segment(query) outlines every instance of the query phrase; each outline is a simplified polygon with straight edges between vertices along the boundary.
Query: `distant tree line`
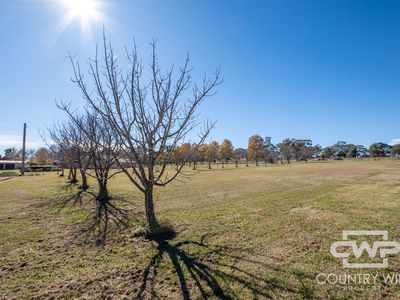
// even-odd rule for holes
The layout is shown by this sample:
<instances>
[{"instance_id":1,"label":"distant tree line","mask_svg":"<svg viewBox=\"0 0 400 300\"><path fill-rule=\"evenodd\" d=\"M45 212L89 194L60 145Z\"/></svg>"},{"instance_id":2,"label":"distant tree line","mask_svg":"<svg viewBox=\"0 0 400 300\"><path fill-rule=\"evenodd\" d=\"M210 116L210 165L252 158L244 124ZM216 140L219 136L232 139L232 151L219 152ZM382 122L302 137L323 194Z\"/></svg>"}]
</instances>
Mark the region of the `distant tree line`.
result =
<instances>
[{"instance_id":1,"label":"distant tree line","mask_svg":"<svg viewBox=\"0 0 400 300\"><path fill-rule=\"evenodd\" d=\"M179 166L183 161L195 170L198 163L207 164L209 169L212 169L212 163L220 163L222 168L228 163L233 163L237 166L241 163L253 163L257 165L261 162L270 163L297 161L307 161L311 159L327 159L381 157L400 158L400 144L392 145L381 142L371 144L368 148L362 145L356 145L343 141L339 141L331 146L323 148L319 145L314 145L310 139L300 139L288 138L277 144L273 144L270 137L263 138L259 135L254 135L249 138L247 148L235 148L229 139L225 139L220 143L214 140L207 144L184 143L174 147L166 146L165 152L170 154L169 163ZM39 164L56 163L70 169L78 169L85 170L84 164L81 160L80 155L87 157L87 153L81 149L82 147L84 133L74 134L75 130L80 130L71 121L66 128L56 124L51 130L51 137L58 142L56 149L54 144L47 148L43 147L36 150L28 149L26 153L26 161ZM0 159L7 160L21 160L23 150L12 147L4 150L4 154ZM56 135L64 131L64 142L61 141L61 137ZM159 155L157 162L161 163L165 155ZM88 163L88 159L83 160Z\"/></svg>"},{"instance_id":2,"label":"distant tree line","mask_svg":"<svg viewBox=\"0 0 400 300\"><path fill-rule=\"evenodd\" d=\"M362 145L349 144L343 141L339 141L333 145L323 148L319 145L314 145L310 139L300 139L288 138L279 143L275 144L271 143L271 137L264 138L259 135L254 135L249 137L247 149L241 148L234 148L232 143L229 139L224 139L221 144L214 140L207 144L196 145L198 144L185 143L172 149L172 157L171 162L181 162L187 159L187 164L195 170L198 164L207 164L210 170L213 163L220 163L222 168L229 163L234 163L236 167L240 163L260 165L258 163L289 163L292 161L300 161L332 159L376 157L400 157L400 144L392 146L381 142L372 144L368 149ZM193 156L191 154L194 149Z\"/></svg>"},{"instance_id":3,"label":"distant tree line","mask_svg":"<svg viewBox=\"0 0 400 300\"><path fill-rule=\"evenodd\" d=\"M29 163L34 164L48 164L54 162L52 161L56 161L56 157L53 157L50 152L48 148L44 147L40 147L40 148L36 150L32 149L27 149L25 154L25 158ZM18 149L14 147L10 147L12 148L7 148L4 150L4 154L2 157L0 154L0 159L5 160L22 160L22 149Z\"/></svg>"}]
</instances>

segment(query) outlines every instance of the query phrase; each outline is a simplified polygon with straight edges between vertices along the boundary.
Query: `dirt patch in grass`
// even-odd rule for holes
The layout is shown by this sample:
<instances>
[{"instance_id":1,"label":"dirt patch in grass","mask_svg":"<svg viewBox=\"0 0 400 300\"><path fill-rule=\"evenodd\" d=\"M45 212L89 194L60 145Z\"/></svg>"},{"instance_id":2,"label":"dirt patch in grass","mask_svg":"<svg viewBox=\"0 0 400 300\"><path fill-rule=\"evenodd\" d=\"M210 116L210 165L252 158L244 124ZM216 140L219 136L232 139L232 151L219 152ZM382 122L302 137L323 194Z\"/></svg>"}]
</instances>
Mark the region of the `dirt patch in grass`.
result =
<instances>
[{"instance_id":1,"label":"dirt patch in grass","mask_svg":"<svg viewBox=\"0 0 400 300\"><path fill-rule=\"evenodd\" d=\"M300 207L297 207L290 210L290 213L297 215L301 215L306 216L306 217L311 219L320 220L339 219L343 217L344 216L340 213L329 211L323 211L313 208L309 206L304 206Z\"/></svg>"}]
</instances>

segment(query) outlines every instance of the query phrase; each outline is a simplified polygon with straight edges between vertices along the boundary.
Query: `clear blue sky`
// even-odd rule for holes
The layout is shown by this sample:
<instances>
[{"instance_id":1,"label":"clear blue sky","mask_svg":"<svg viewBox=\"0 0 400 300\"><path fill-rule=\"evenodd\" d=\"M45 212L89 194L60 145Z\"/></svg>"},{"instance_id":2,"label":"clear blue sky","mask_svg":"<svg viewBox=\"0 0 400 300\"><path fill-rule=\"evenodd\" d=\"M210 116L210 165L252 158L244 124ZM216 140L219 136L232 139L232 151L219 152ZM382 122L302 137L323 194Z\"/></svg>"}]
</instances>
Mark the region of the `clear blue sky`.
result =
<instances>
[{"instance_id":1,"label":"clear blue sky","mask_svg":"<svg viewBox=\"0 0 400 300\"><path fill-rule=\"evenodd\" d=\"M118 51L124 45L131 45L134 37L144 57L148 57L148 42L157 37L161 61L165 66L181 63L188 51L197 75L212 71L221 65L224 81L219 93L203 106L201 116L219 120L211 137L220 140L228 137L236 147L246 146L248 137L253 134L273 137L273 142L278 142L287 137L309 138L325 147L339 140L366 145L378 141L388 142L400 136L398 123L400 108L400 1L324 1L276 0L265 1L201 0L102 0L106 3L99 10L108 17L91 23L92 37L86 32L82 32L80 20L76 18L61 32L59 25L69 8L59 0L15 0L0 2L1 73L0 88L1 109L0 128L0 152L20 138L23 122L27 122L29 146L36 146L41 141L38 131L65 116L55 108L54 99L79 102L79 92L70 81L71 69L66 56L69 50L83 61L93 54L95 40L101 37L101 22L105 24L108 35Z\"/></svg>"}]
</instances>

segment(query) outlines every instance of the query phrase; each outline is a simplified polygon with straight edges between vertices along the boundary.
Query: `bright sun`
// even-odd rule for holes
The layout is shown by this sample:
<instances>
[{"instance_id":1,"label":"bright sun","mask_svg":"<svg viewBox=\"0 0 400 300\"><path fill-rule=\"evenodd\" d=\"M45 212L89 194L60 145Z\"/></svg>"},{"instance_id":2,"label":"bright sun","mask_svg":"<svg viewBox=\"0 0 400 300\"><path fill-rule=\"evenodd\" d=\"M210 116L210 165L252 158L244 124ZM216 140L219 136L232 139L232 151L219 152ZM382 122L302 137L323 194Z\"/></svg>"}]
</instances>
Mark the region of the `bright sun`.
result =
<instances>
[{"instance_id":1,"label":"bright sun","mask_svg":"<svg viewBox=\"0 0 400 300\"><path fill-rule=\"evenodd\" d=\"M69 7L70 10L69 13L73 18L78 17L80 18L81 22L89 22L92 20L97 21L99 17L99 9L101 5L102 4L98 1L94 0L67 0L66 3Z\"/></svg>"},{"instance_id":2,"label":"bright sun","mask_svg":"<svg viewBox=\"0 0 400 300\"><path fill-rule=\"evenodd\" d=\"M104 23L106 16L102 13L102 9L104 9L105 4L105 0L59 0L62 5L66 10L64 17L61 19L58 27L63 31L74 21L76 20L80 21L80 25L82 34L87 35L91 35L91 23L97 23L101 22Z\"/></svg>"},{"instance_id":3,"label":"bright sun","mask_svg":"<svg viewBox=\"0 0 400 300\"><path fill-rule=\"evenodd\" d=\"M93 43L92 28L90 27L100 25L110 27L112 23L105 13L106 7L110 6L106 0L51 0L57 5L57 9L62 15L62 16L51 30L51 31L44 41L46 46L52 46L68 28L73 25L78 25L80 28L82 42L89 44Z\"/></svg>"}]
</instances>

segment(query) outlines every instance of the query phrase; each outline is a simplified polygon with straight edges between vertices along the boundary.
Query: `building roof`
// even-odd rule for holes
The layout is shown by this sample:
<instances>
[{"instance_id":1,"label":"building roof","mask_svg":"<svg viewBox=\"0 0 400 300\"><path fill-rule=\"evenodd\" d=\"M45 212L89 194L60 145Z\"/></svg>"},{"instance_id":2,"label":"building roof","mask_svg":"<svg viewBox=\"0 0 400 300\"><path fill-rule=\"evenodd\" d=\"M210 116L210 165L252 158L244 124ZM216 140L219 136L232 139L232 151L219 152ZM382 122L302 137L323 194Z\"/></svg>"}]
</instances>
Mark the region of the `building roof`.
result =
<instances>
[{"instance_id":1,"label":"building roof","mask_svg":"<svg viewBox=\"0 0 400 300\"><path fill-rule=\"evenodd\" d=\"M0 164L22 164L22 161L12 160L0 160Z\"/></svg>"}]
</instances>

